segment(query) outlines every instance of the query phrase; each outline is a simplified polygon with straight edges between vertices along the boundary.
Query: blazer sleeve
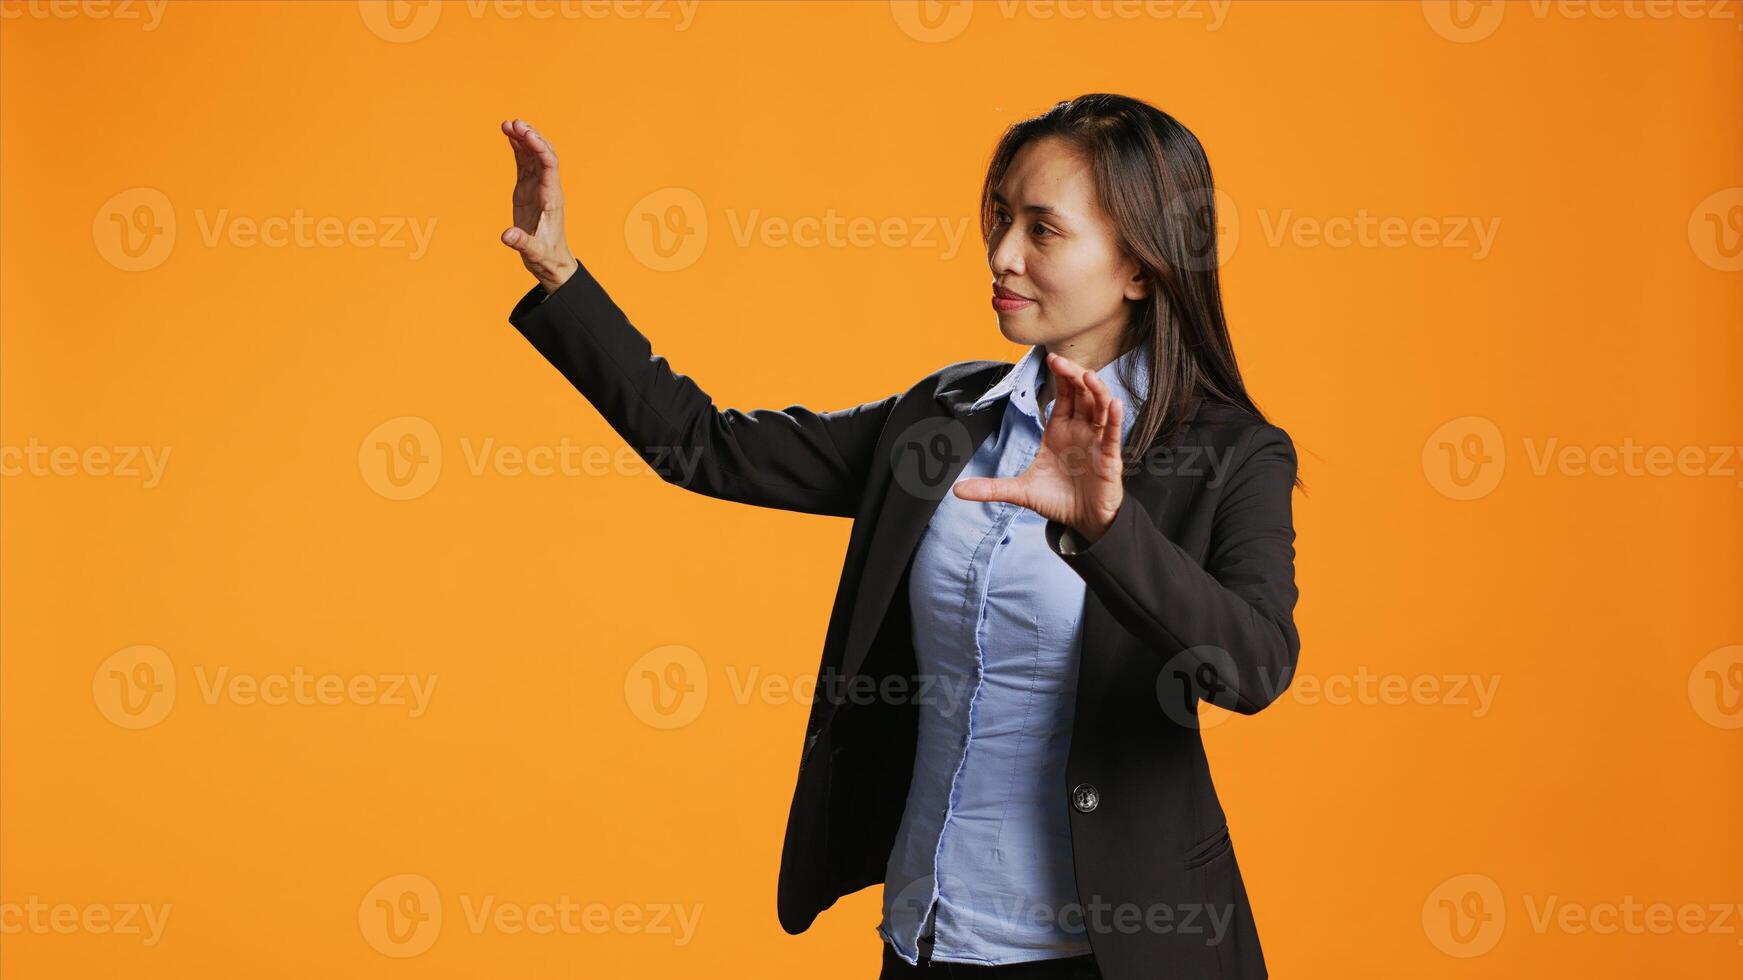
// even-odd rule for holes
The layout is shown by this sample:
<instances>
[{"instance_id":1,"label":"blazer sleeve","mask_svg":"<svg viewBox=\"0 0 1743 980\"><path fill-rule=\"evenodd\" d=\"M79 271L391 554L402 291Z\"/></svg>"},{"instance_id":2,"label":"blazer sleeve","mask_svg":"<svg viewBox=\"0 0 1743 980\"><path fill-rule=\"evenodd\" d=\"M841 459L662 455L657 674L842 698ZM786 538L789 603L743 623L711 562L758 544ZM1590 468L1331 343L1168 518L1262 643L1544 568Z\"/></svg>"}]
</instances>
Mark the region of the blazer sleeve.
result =
<instances>
[{"instance_id":1,"label":"blazer sleeve","mask_svg":"<svg viewBox=\"0 0 1743 980\"><path fill-rule=\"evenodd\" d=\"M1184 666L1195 694L1222 707L1249 715L1263 709L1286 689L1297 666L1300 643L1292 614L1299 594L1294 579L1294 539L1291 496L1298 463L1292 442L1283 429L1268 424L1252 428L1251 449L1229 476L1229 483L1215 510L1208 554L1202 566L1157 527L1140 501L1127 494L1106 533L1085 548L1079 535L1058 521L1047 521L1045 536L1051 548L1074 570L1120 623L1165 658L1184 655L1192 661Z\"/></svg>"},{"instance_id":2,"label":"blazer sleeve","mask_svg":"<svg viewBox=\"0 0 1743 980\"><path fill-rule=\"evenodd\" d=\"M602 415L608 423L666 482L711 497L753 505L833 516L854 517L882 428L899 395L836 411L818 412L796 405L781 409L717 409L710 398L690 377L674 372L583 265L552 294L535 284L512 309L508 320Z\"/></svg>"}]
</instances>

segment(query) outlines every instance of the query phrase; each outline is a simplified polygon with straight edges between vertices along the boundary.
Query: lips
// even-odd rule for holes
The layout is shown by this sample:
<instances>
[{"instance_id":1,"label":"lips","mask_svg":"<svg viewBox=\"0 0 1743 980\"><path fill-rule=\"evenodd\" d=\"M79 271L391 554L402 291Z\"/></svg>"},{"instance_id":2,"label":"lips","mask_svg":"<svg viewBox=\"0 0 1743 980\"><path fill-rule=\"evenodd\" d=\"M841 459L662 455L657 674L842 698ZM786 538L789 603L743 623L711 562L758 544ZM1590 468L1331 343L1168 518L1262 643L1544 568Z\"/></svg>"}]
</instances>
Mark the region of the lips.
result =
<instances>
[{"instance_id":1,"label":"lips","mask_svg":"<svg viewBox=\"0 0 1743 980\"><path fill-rule=\"evenodd\" d=\"M990 301L992 308L1001 314L1012 313L1028 309L1035 303L1032 299L1008 289L995 285L994 292Z\"/></svg>"}]
</instances>

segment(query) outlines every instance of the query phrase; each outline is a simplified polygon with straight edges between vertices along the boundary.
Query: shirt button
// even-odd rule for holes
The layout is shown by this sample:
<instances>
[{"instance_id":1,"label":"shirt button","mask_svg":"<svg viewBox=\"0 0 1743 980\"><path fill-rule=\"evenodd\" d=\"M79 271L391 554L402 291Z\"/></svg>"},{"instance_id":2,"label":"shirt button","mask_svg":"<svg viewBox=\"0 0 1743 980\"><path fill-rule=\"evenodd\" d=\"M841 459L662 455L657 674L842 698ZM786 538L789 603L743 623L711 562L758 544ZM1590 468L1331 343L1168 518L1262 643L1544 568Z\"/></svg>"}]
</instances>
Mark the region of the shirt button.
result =
<instances>
[{"instance_id":1,"label":"shirt button","mask_svg":"<svg viewBox=\"0 0 1743 980\"><path fill-rule=\"evenodd\" d=\"M1096 809L1099 804L1099 792L1094 785L1086 782L1078 784L1072 791L1072 801L1074 806L1078 811L1087 813Z\"/></svg>"}]
</instances>

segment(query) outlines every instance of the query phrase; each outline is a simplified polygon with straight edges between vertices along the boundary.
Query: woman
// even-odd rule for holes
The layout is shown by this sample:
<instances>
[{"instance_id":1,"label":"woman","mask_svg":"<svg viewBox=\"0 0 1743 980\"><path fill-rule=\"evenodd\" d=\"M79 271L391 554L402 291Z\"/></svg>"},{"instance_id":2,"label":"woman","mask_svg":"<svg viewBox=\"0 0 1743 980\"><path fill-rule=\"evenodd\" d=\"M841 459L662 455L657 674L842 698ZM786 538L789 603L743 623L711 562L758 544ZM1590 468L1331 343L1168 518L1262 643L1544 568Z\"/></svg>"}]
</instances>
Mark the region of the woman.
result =
<instances>
[{"instance_id":1,"label":"woman","mask_svg":"<svg viewBox=\"0 0 1743 980\"><path fill-rule=\"evenodd\" d=\"M557 157L546 139L520 119L502 124L518 162L513 225L501 235L538 280L509 319L668 481L716 498L855 519L831 619L783 850L778 911L784 929L797 934L842 894L883 883L883 976L1264 978L1266 970L1228 825L1210 780L1197 720L1201 700L1250 715L1283 693L1297 665L1291 498L1297 464L1289 435L1266 421L1244 389L1220 307L1211 172L1197 139L1174 119L1137 99L1095 93L1011 126L995 149L982 191L982 224L1000 333L1029 350L1016 364L976 360L945 366L898 395L840 411L719 409L691 379L670 369L566 246ZM670 456L693 461L682 474L663 467Z\"/></svg>"}]
</instances>

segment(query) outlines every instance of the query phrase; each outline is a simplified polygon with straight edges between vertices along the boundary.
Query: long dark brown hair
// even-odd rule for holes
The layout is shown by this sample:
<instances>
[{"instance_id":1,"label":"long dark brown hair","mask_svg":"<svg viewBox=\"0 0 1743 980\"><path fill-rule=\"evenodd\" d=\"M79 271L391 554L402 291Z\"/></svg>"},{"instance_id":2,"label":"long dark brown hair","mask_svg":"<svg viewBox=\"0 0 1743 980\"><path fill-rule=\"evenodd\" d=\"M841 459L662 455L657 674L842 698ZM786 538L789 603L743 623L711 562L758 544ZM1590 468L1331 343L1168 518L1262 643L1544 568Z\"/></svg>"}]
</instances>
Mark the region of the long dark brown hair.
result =
<instances>
[{"instance_id":1,"label":"long dark brown hair","mask_svg":"<svg viewBox=\"0 0 1743 980\"><path fill-rule=\"evenodd\" d=\"M994 149L981 194L981 227L989 255L999 208L992 195L1020 149L1031 140L1054 136L1080 152L1090 165L1100 206L1116 227L1120 247L1141 266L1152 287L1137 304L1118 349L1123 352L1143 344L1151 383L1125 447L1125 465L1135 467L1152 446L1173 439L1186 424L1193 397L1230 403L1266 420L1244 386L1226 325L1219 283L1216 203L1211 169L1199 140L1176 119L1139 99L1097 92L1058 102L1045 112L1009 126Z\"/></svg>"}]
</instances>

